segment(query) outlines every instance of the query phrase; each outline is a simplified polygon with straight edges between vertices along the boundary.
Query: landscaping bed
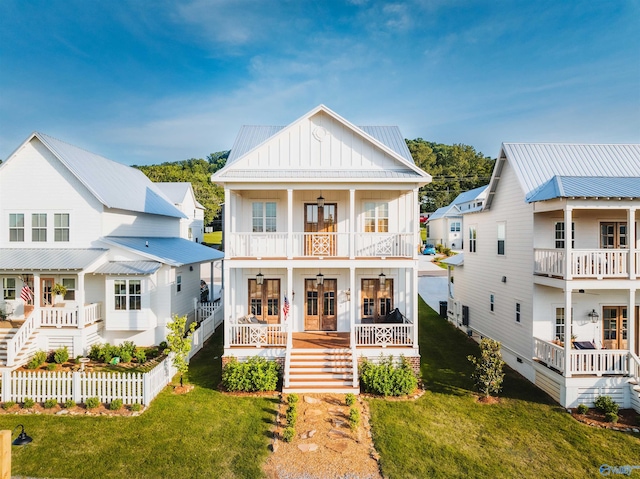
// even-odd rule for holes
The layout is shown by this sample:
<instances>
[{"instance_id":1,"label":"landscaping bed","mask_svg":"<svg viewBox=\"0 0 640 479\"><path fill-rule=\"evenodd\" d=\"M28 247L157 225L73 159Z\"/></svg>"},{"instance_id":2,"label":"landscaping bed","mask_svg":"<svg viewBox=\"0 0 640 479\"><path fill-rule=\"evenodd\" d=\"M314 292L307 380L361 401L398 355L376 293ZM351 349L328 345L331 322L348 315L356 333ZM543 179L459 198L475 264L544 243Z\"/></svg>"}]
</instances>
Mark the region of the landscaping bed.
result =
<instances>
[{"instance_id":1,"label":"landscaping bed","mask_svg":"<svg viewBox=\"0 0 640 479\"><path fill-rule=\"evenodd\" d=\"M581 414L575 409L571 410L571 413L574 418L579 421L586 424L603 428L628 432L640 433L640 414L632 409L620 409L618 412L618 421L614 423L607 421L604 413L594 408L590 408L585 414Z\"/></svg>"}]
</instances>

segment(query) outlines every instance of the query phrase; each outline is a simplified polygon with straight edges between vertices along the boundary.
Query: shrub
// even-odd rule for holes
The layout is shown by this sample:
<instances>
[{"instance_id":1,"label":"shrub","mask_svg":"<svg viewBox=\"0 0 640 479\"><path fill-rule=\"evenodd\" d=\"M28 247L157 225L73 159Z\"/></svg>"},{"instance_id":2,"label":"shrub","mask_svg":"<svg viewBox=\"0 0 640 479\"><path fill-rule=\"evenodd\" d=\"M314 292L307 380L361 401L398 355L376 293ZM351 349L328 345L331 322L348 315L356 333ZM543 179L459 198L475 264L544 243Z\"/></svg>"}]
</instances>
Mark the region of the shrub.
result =
<instances>
[{"instance_id":1,"label":"shrub","mask_svg":"<svg viewBox=\"0 0 640 479\"><path fill-rule=\"evenodd\" d=\"M360 422L360 413L357 407L351 407L349 414L349 423L352 430L355 430L358 426Z\"/></svg>"},{"instance_id":2,"label":"shrub","mask_svg":"<svg viewBox=\"0 0 640 479\"><path fill-rule=\"evenodd\" d=\"M49 371L54 371L56 369L57 365L56 363L49 363L46 365L46 369Z\"/></svg>"},{"instance_id":3,"label":"shrub","mask_svg":"<svg viewBox=\"0 0 640 479\"><path fill-rule=\"evenodd\" d=\"M36 352L28 363L27 366L28 369L35 369L39 367L46 361L47 357L47 353L42 350L40 350Z\"/></svg>"},{"instance_id":4,"label":"shrub","mask_svg":"<svg viewBox=\"0 0 640 479\"><path fill-rule=\"evenodd\" d=\"M356 399L356 396L352 393L347 393L345 397L345 402L347 406L351 406L355 403Z\"/></svg>"},{"instance_id":5,"label":"shrub","mask_svg":"<svg viewBox=\"0 0 640 479\"><path fill-rule=\"evenodd\" d=\"M100 352L99 356L99 360L105 363L110 363L112 359L118 355L118 348L115 346L108 343L102 346Z\"/></svg>"},{"instance_id":6,"label":"shrub","mask_svg":"<svg viewBox=\"0 0 640 479\"><path fill-rule=\"evenodd\" d=\"M34 407L35 406L35 402L33 399L29 398L25 398L23 404L23 408L28 409L30 409Z\"/></svg>"},{"instance_id":7,"label":"shrub","mask_svg":"<svg viewBox=\"0 0 640 479\"><path fill-rule=\"evenodd\" d=\"M8 401L4 403L3 403L2 407L4 408L2 409L8 410L15 406L16 402L14 401Z\"/></svg>"},{"instance_id":8,"label":"shrub","mask_svg":"<svg viewBox=\"0 0 640 479\"><path fill-rule=\"evenodd\" d=\"M87 398L85 405L86 405L87 409L94 409L99 407L100 406L100 402L98 397L89 397L91 398Z\"/></svg>"},{"instance_id":9,"label":"shrub","mask_svg":"<svg viewBox=\"0 0 640 479\"><path fill-rule=\"evenodd\" d=\"M122 399L116 399L112 400L109 406L109 409L113 411L117 411L121 409L123 405L123 403Z\"/></svg>"},{"instance_id":10,"label":"shrub","mask_svg":"<svg viewBox=\"0 0 640 479\"><path fill-rule=\"evenodd\" d=\"M605 415L605 420L608 422L613 423L617 423L619 418L617 414L613 412L607 412Z\"/></svg>"},{"instance_id":11,"label":"shrub","mask_svg":"<svg viewBox=\"0 0 640 479\"><path fill-rule=\"evenodd\" d=\"M92 344L88 356L91 360L96 361L100 361L101 359L101 352L102 346L99 344Z\"/></svg>"},{"instance_id":12,"label":"shrub","mask_svg":"<svg viewBox=\"0 0 640 479\"><path fill-rule=\"evenodd\" d=\"M290 427L286 427L283 431L282 436L283 441L287 442L291 442L293 439L295 435L295 428L288 426Z\"/></svg>"},{"instance_id":13,"label":"shrub","mask_svg":"<svg viewBox=\"0 0 640 479\"><path fill-rule=\"evenodd\" d=\"M297 419L298 414L296 405L295 404L291 404L288 408L286 412L286 417L287 425L292 427L295 426Z\"/></svg>"},{"instance_id":14,"label":"shrub","mask_svg":"<svg viewBox=\"0 0 640 479\"><path fill-rule=\"evenodd\" d=\"M121 357L123 353L128 353L132 356L133 356L136 349L136 346L134 342L130 341L125 341L120 345L119 350Z\"/></svg>"},{"instance_id":15,"label":"shrub","mask_svg":"<svg viewBox=\"0 0 640 479\"><path fill-rule=\"evenodd\" d=\"M83 357L82 355L77 355L74 361L75 364L81 364L80 359L84 358Z\"/></svg>"},{"instance_id":16,"label":"shrub","mask_svg":"<svg viewBox=\"0 0 640 479\"><path fill-rule=\"evenodd\" d=\"M611 396L598 396L594 402L595 407L601 412L605 414L610 413L617 414L619 409L619 405L615 403Z\"/></svg>"},{"instance_id":17,"label":"shrub","mask_svg":"<svg viewBox=\"0 0 640 479\"><path fill-rule=\"evenodd\" d=\"M144 349L139 348L134 352L134 356L137 362L141 364L145 362L146 362L147 356L147 355Z\"/></svg>"},{"instance_id":18,"label":"shrub","mask_svg":"<svg viewBox=\"0 0 640 479\"><path fill-rule=\"evenodd\" d=\"M159 343L158 348L158 352L160 353L164 353L164 352L168 347L168 343L165 341L163 341Z\"/></svg>"},{"instance_id":19,"label":"shrub","mask_svg":"<svg viewBox=\"0 0 640 479\"><path fill-rule=\"evenodd\" d=\"M589 408L586 404L579 404L577 408L577 413L580 414L585 414L588 412Z\"/></svg>"},{"instance_id":20,"label":"shrub","mask_svg":"<svg viewBox=\"0 0 640 479\"><path fill-rule=\"evenodd\" d=\"M121 362L126 363L127 363L131 362L132 358L132 354L128 351L126 350L124 350L120 352L120 356Z\"/></svg>"},{"instance_id":21,"label":"shrub","mask_svg":"<svg viewBox=\"0 0 640 479\"><path fill-rule=\"evenodd\" d=\"M58 364L62 364L67 362L69 358L69 354L67 346L65 346L55 350L54 355L54 362Z\"/></svg>"},{"instance_id":22,"label":"shrub","mask_svg":"<svg viewBox=\"0 0 640 479\"><path fill-rule=\"evenodd\" d=\"M55 407L58 403L58 402L56 399L52 398L48 399L44 402L44 408L47 409L51 409Z\"/></svg>"},{"instance_id":23,"label":"shrub","mask_svg":"<svg viewBox=\"0 0 640 479\"><path fill-rule=\"evenodd\" d=\"M69 399L65 401L63 405L65 409L69 409L75 407L76 405L76 403L71 399Z\"/></svg>"},{"instance_id":24,"label":"shrub","mask_svg":"<svg viewBox=\"0 0 640 479\"><path fill-rule=\"evenodd\" d=\"M451 256L452 252L450 248L446 247L444 248L442 248L441 253L447 256Z\"/></svg>"},{"instance_id":25,"label":"shrub","mask_svg":"<svg viewBox=\"0 0 640 479\"><path fill-rule=\"evenodd\" d=\"M502 359L500 349L501 346L499 342L489 338L483 338L480 342L481 354L479 359L471 355L466 358L474 364L475 370L471 376L479 393L486 397L490 396L493 392L496 394L501 391L504 376L503 367L505 363Z\"/></svg>"},{"instance_id":26,"label":"shrub","mask_svg":"<svg viewBox=\"0 0 640 479\"><path fill-rule=\"evenodd\" d=\"M137 403L133 403L130 407L131 411L136 412L140 411L142 409L142 405L141 404L136 402Z\"/></svg>"},{"instance_id":27,"label":"shrub","mask_svg":"<svg viewBox=\"0 0 640 479\"><path fill-rule=\"evenodd\" d=\"M375 364L365 359L362 364L360 370L360 380L366 392L386 396L397 396L406 395L415 390L418 384L418 380L414 372L406 358L401 357L401 362L399 366L395 366L393 362L393 357L388 357L380 360L379 364Z\"/></svg>"},{"instance_id":28,"label":"shrub","mask_svg":"<svg viewBox=\"0 0 640 479\"><path fill-rule=\"evenodd\" d=\"M225 366L222 373L222 381L224 388L228 391L242 391L246 392L267 391L272 391L276 389L279 377L279 365L274 361L269 361L261 357L254 356L243 362L238 361L236 358L232 358Z\"/></svg>"},{"instance_id":29,"label":"shrub","mask_svg":"<svg viewBox=\"0 0 640 479\"><path fill-rule=\"evenodd\" d=\"M299 401L299 397L298 394L294 393L292 393L288 395L287 400L288 404L295 404Z\"/></svg>"}]
</instances>

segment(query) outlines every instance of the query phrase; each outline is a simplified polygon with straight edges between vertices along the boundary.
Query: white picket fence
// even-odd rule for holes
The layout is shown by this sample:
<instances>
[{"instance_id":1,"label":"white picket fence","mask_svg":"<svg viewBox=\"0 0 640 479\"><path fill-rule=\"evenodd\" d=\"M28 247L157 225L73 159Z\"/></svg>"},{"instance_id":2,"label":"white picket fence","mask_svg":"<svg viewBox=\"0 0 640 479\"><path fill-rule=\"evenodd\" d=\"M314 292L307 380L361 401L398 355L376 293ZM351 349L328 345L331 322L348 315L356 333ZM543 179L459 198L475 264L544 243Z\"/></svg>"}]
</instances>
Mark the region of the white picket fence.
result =
<instances>
[{"instance_id":1,"label":"white picket fence","mask_svg":"<svg viewBox=\"0 0 640 479\"><path fill-rule=\"evenodd\" d=\"M125 405L137 403L147 405L170 383L177 372L169 355L150 371L146 373L85 372L83 371L65 372L3 371L0 395L2 402L23 402L28 398L41 403L49 399L56 399L61 404L70 399L77 403L85 403L88 398L97 397L101 403L109 403L116 399L121 399ZM199 328L194 331L189 359L202 349L206 340L211 336L222 321L222 308L220 308L199 324Z\"/></svg>"}]
</instances>

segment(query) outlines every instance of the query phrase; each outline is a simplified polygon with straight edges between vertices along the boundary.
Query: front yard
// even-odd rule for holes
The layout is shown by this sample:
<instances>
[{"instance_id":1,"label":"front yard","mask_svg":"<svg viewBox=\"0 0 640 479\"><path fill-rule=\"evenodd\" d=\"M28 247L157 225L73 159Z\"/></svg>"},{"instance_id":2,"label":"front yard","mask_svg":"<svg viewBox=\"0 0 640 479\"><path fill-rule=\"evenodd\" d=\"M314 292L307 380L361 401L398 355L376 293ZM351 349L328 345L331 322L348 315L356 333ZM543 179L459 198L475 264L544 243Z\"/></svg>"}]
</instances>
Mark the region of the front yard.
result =
<instances>
[{"instance_id":1,"label":"front yard","mask_svg":"<svg viewBox=\"0 0 640 479\"><path fill-rule=\"evenodd\" d=\"M380 454L383 473L390 478L461 477L531 477L599 477L600 465L618 466L639 464L640 438L636 435L590 427L576 421L527 381L512 372L505 378L505 390L499 404L477 404L469 377L471 366L465 356L477 353L478 347L462 333L454 329L421 301L420 308L420 342L423 375L427 392L417 401L369 400L375 445ZM269 454L270 431L277 408L277 397L249 398L224 395L216 390L221 376L222 333L220 329L191 363L190 382L197 387L188 395L174 395L169 387L155 399L148 410L138 417L106 417L22 415L0 415L0 428L13 430L20 423L35 441L24 447L12 447L13 474L41 477L90 478L170 478L174 477L251 478L263 477L262 467Z\"/></svg>"}]
</instances>

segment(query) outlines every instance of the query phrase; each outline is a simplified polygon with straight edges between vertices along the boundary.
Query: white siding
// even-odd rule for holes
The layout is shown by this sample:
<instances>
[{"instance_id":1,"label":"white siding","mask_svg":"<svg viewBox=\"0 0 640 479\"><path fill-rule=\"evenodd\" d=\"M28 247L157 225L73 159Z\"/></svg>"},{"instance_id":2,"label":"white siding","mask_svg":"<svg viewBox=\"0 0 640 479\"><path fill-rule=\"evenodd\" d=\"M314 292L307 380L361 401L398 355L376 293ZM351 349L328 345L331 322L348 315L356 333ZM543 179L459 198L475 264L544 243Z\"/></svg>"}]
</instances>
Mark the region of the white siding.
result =
<instances>
[{"instance_id":1,"label":"white siding","mask_svg":"<svg viewBox=\"0 0 640 479\"><path fill-rule=\"evenodd\" d=\"M103 214L102 231L102 236L146 236L169 237L176 237L180 236L180 219L163 216L109 209Z\"/></svg>"}]
</instances>

